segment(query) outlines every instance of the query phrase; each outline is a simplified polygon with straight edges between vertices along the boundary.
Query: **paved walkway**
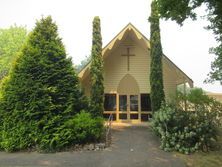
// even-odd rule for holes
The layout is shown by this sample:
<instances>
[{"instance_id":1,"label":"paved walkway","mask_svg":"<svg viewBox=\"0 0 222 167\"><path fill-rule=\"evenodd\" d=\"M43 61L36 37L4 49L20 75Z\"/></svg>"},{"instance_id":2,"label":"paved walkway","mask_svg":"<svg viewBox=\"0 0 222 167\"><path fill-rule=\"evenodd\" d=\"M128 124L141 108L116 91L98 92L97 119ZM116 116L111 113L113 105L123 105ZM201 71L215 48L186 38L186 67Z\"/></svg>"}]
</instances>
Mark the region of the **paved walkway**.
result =
<instances>
[{"instance_id":1,"label":"paved walkway","mask_svg":"<svg viewBox=\"0 0 222 167\"><path fill-rule=\"evenodd\" d=\"M127 167L185 167L185 163L179 159L174 156L173 157L173 153L167 153L163 151L158 148L159 144L158 140L152 133L148 126L127 126L127 123L125 126L115 125L113 131L113 137L112 146L106 150L100 151L93 151L71 152L64 152L52 154L42 154L34 152L32 153L8 153L0 152L0 167L17 167L24 166L29 167L51 166L55 167L59 166L66 167Z\"/></svg>"}]
</instances>

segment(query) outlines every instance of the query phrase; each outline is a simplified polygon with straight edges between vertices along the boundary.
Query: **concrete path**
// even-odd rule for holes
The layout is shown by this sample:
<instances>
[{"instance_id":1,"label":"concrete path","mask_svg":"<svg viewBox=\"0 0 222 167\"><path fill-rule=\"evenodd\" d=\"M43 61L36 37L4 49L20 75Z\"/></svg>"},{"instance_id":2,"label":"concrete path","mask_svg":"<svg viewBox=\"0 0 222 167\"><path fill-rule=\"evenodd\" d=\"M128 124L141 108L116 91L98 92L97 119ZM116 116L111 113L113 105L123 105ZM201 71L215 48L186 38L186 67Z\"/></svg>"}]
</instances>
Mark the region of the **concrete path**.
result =
<instances>
[{"instance_id":1,"label":"concrete path","mask_svg":"<svg viewBox=\"0 0 222 167\"><path fill-rule=\"evenodd\" d=\"M8 153L0 152L0 167L19 167L23 166L28 167L38 167L49 166L55 167L59 166L64 167L185 167L185 163L181 160L177 158L171 153L167 153L159 149L159 143L158 139L152 133L148 126L141 126L115 125L113 131L113 137L112 146L106 150L100 151L92 151L70 152L64 152L52 154L42 154L34 152L32 153Z\"/></svg>"}]
</instances>

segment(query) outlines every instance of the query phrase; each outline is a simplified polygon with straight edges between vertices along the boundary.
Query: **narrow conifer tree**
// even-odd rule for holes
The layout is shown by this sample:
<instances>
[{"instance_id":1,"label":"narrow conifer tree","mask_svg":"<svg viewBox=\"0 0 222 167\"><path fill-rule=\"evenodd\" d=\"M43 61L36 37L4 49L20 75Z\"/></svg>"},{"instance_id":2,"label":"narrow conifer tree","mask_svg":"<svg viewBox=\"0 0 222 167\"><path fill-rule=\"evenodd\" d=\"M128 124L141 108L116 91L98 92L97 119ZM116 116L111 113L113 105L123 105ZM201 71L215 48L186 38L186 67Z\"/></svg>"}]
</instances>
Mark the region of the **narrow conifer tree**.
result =
<instances>
[{"instance_id":1,"label":"narrow conifer tree","mask_svg":"<svg viewBox=\"0 0 222 167\"><path fill-rule=\"evenodd\" d=\"M104 93L104 89L103 80L104 82L103 75L103 68L102 49L102 39L101 35L100 18L97 16L95 16L93 22L93 32L92 36L93 36L92 42L91 59L91 66L90 70L91 80L91 111L94 116L102 116L103 112Z\"/></svg>"},{"instance_id":2,"label":"narrow conifer tree","mask_svg":"<svg viewBox=\"0 0 222 167\"><path fill-rule=\"evenodd\" d=\"M157 111L161 107L161 103L165 101L164 89L163 86L162 58L163 52L162 54L162 49L160 33L159 22L159 14L156 0L153 0L151 4L151 15L149 19L151 27L150 28L151 33L150 38L150 45L151 49L150 53L151 57L150 72L150 77L151 95L150 93L151 101L152 111Z\"/></svg>"},{"instance_id":3,"label":"narrow conifer tree","mask_svg":"<svg viewBox=\"0 0 222 167\"><path fill-rule=\"evenodd\" d=\"M0 147L8 151L24 149L31 147L39 147L44 150L54 149L55 147L59 147L59 145L55 144L55 140L51 140L57 135L57 131L62 128L63 124L70 119L83 108L81 100L83 96L80 90L80 88L77 75L72 65L71 59L67 59L64 47L61 40L58 36L57 27L50 16L37 21L36 26L29 36L27 43L22 50L21 53L8 78L3 84L1 101L0 113L3 117L1 132L0 141ZM68 140L64 134L63 142L67 142Z\"/></svg>"}]
</instances>

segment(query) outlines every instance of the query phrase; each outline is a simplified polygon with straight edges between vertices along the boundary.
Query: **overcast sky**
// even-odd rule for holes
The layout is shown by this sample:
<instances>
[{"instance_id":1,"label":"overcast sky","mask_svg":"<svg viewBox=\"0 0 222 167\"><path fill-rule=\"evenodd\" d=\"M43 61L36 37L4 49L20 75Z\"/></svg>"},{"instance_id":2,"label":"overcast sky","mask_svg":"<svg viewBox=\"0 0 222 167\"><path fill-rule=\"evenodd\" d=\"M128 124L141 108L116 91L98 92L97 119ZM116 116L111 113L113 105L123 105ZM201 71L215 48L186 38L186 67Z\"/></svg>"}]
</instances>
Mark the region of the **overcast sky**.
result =
<instances>
[{"instance_id":1,"label":"overcast sky","mask_svg":"<svg viewBox=\"0 0 222 167\"><path fill-rule=\"evenodd\" d=\"M65 45L68 55L72 57L74 64L79 64L86 56L90 54L91 46L92 21L94 16L100 16L103 41L103 47L125 26L130 22L142 32L145 36L149 38L150 28L147 19L150 14L150 4L151 0L0 0L0 28L6 28L15 23L18 25L27 25L28 30L32 30L37 19L39 19L43 16L51 15L53 19L57 24L59 28L59 33L62 38ZM208 54L209 48L217 44L212 33L202 28L208 24L208 22L201 19L194 22L189 20L187 20L182 28L175 23L170 21L161 21L161 31L163 51L167 57L168 57L191 78L193 79L195 86L200 87L208 91L215 92L222 92L222 87L219 83L209 84L204 84L203 82L206 78L210 70L210 65L215 56ZM197 11L202 15L204 14L204 8L202 8Z\"/></svg>"}]
</instances>

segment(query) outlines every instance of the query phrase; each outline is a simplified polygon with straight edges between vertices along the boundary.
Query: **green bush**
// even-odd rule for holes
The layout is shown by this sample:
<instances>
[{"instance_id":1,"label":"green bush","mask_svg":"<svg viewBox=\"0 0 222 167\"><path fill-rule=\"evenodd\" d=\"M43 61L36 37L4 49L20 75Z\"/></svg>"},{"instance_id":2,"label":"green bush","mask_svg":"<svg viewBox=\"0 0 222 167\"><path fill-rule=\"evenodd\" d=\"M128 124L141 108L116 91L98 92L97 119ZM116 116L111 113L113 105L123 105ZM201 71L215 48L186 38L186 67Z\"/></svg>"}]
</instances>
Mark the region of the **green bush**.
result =
<instances>
[{"instance_id":1,"label":"green bush","mask_svg":"<svg viewBox=\"0 0 222 167\"><path fill-rule=\"evenodd\" d=\"M161 141L161 148L166 151L174 151L172 150L178 151L182 153L188 154L195 151L199 150L208 151L213 145L213 144L217 139L217 130L220 125L220 121L221 117L220 113L222 108L221 104L210 98L205 96L198 98L194 96L203 96L203 94L199 92L198 94L195 89L195 93L191 92L187 95L189 100L192 96L193 103L190 101L188 101L189 108L193 111L185 111L180 108L175 107L179 105L170 105L166 104L161 106L160 110L155 113L154 114L152 123L152 127L155 133L159 136Z\"/></svg>"},{"instance_id":2,"label":"green bush","mask_svg":"<svg viewBox=\"0 0 222 167\"><path fill-rule=\"evenodd\" d=\"M64 125L57 129L56 130L55 132L51 133L46 133L52 135L46 136L47 135L42 136L41 142L40 145L40 149L43 150L48 149L48 151L58 150L77 144L84 144L88 143L97 142L102 138L104 130L103 127L103 119L99 117L93 118L92 118L91 114L84 111L81 111L80 113L75 116L71 119L64 123Z\"/></svg>"},{"instance_id":3,"label":"green bush","mask_svg":"<svg viewBox=\"0 0 222 167\"><path fill-rule=\"evenodd\" d=\"M36 129L35 122L33 121L28 124L25 124L20 122L15 126L11 120L7 121L12 123L3 124L3 129L1 129L0 142L1 149L3 149L8 152L11 152L26 149L36 149L41 152L50 152L59 151L69 147L76 144L81 144L92 143L97 142L101 140L103 136L104 130L103 118L98 117L92 118L91 114L84 111L78 114L66 121L63 125L57 126L57 128L51 128L58 122L60 118L58 117L52 121L49 122L42 130ZM8 131L6 126L10 126L11 131Z\"/></svg>"},{"instance_id":4,"label":"green bush","mask_svg":"<svg viewBox=\"0 0 222 167\"><path fill-rule=\"evenodd\" d=\"M1 144L0 142L1 149L3 149L8 152L22 150L25 148L33 148L31 147L35 146L35 141L32 134L36 132L36 129L34 129L33 122L28 123L30 124L25 124L20 122L15 126L12 121L11 123L5 124L3 122L3 127L1 130ZM12 130L8 131L7 132L8 127L6 126L11 126L10 129ZM10 119L9 121L11 121Z\"/></svg>"},{"instance_id":5,"label":"green bush","mask_svg":"<svg viewBox=\"0 0 222 167\"><path fill-rule=\"evenodd\" d=\"M78 114L71 120L67 122L66 126L70 127L72 129L74 136L75 142L78 143L82 143L82 144L90 142L96 142L102 138L104 130L103 127L103 118L99 117L93 118L91 117L90 113L84 112L84 111L79 114Z\"/></svg>"}]
</instances>

